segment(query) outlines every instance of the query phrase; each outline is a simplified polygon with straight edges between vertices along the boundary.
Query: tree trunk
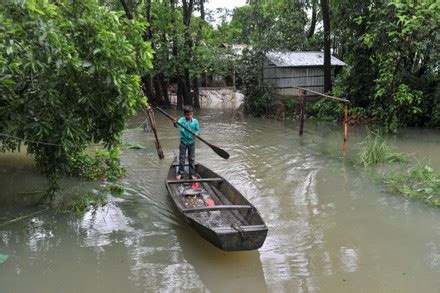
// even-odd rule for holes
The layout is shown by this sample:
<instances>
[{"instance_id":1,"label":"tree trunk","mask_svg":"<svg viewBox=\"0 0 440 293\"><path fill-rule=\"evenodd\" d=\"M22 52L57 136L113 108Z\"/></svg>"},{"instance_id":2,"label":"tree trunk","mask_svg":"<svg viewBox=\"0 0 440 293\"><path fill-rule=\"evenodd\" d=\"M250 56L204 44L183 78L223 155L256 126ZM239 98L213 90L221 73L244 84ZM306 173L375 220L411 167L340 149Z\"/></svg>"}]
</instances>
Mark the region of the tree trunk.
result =
<instances>
[{"instance_id":1,"label":"tree trunk","mask_svg":"<svg viewBox=\"0 0 440 293\"><path fill-rule=\"evenodd\" d=\"M185 28L184 38L185 38L184 45L185 43L186 51L188 52L189 60L185 60L190 64L191 63L192 49L193 45L190 32L190 27L192 12L193 10L194 0L182 0L182 6L183 20ZM188 67L184 69L184 103L187 105L193 105L193 97L191 93L191 80Z\"/></svg>"},{"instance_id":2,"label":"tree trunk","mask_svg":"<svg viewBox=\"0 0 440 293\"><path fill-rule=\"evenodd\" d=\"M312 14L310 27L308 32L306 36L310 43L310 39L313 37L315 30L317 17L316 8L316 1L318 0L312 0Z\"/></svg>"},{"instance_id":3,"label":"tree trunk","mask_svg":"<svg viewBox=\"0 0 440 293\"><path fill-rule=\"evenodd\" d=\"M183 98L184 105L193 105L193 98L191 92L191 85L189 71L190 70L186 69L184 70L183 89Z\"/></svg>"},{"instance_id":4,"label":"tree trunk","mask_svg":"<svg viewBox=\"0 0 440 293\"><path fill-rule=\"evenodd\" d=\"M146 0L145 9L145 17L148 24L146 31L145 30L144 40L150 40L152 39L151 22L151 0ZM120 1L125 1L123 0L122 0Z\"/></svg>"},{"instance_id":5,"label":"tree trunk","mask_svg":"<svg viewBox=\"0 0 440 293\"><path fill-rule=\"evenodd\" d=\"M144 94L150 101L154 102L154 98L152 82L152 78L150 74L146 74L146 75L142 77L143 89Z\"/></svg>"},{"instance_id":6,"label":"tree trunk","mask_svg":"<svg viewBox=\"0 0 440 293\"><path fill-rule=\"evenodd\" d=\"M324 93L330 92L332 87L331 74L331 56L330 52L331 48L330 26L329 4L328 0L321 0L321 9L323 18L324 38Z\"/></svg>"},{"instance_id":7,"label":"tree trunk","mask_svg":"<svg viewBox=\"0 0 440 293\"><path fill-rule=\"evenodd\" d=\"M163 100L162 93L161 83L158 76L156 75L153 79L154 87L155 91L155 95L156 99L158 105L162 106L165 104Z\"/></svg>"},{"instance_id":8,"label":"tree trunk","mask_svg":"<svg viewBox=\"0 0 440 293\"><path fill-rule=\"evenodd\" d=\"M144 93L152 104L154 104L158 102L159 101L155 100L155 96L153 90L154 85L153 84L153 76L149 73L142 77L142 81L144 90ZM143 37L144 41L148 41L152 39L152 33L150 23L151 25L151 0L146 0L145 17L148 24L147 28L144 33ZM122 2L126 3L125 2L125 0L119 0ZM125 10L126 4L123 4ZM126 13L127 15L127 10Z\"/></svg>"},{"instance_id":9,"label":"tree trunk","mask_svg":"<svg viewBox=\"0 0 440 293\"><path fill-rule=\"evenodd\" d=\"M170 6L172 13L172 17L171 22L172 26L174 29L173 33L172 46L172 55L175 61L178 57L177 36L176 25L175 0L170 0ZM177 72L176 76L178 81L177 83L176 96L177 96L176 107L178 109L182 109L183 103L182 84L182 80L180 71L181 71L179 67L178 67L174 64L175 68L175 72Z\"/></svg>"},{"instance_id":10,"label":"tree trunk","mask_svg":"<svg viewBox=\"0 0 440 293\"><path fill-rule=\"evenodd\" d=\"M205 20L205 15L204 4L205 0L200 0L200 16L202 20Z\"/></svg>"},{"instance_id":11,"label":"tree trunk","mask_svg":"<svg viewBox=\"0 0 440 293\"><path fill-rule=\"evenodd\" d=\"M167 81L162 73L160 76L161 87L162 89L162 94L164 102L164 106L167 108L171 108L171 104L169 99L168 88L168 79Z\"/></svg>"},{"instance_id":12,"label":"tree trunk","mask_svg":"<svg viewBox=\"0 0 440 293\"><path fill-rule=\"evenodd\" d=\"M195 78L193 80L193 96L194 100L193 102L194 106L196 109L200 109L199 93L198 80L199 79Z\"/></svg>"},{"instance_id":13,"label":"tree trunk","mask_svg":"<svg viewBox=\"0 0 440 293\"><path fill-rule=\"evenodd\" d=\"M177 103L176 108L178 109L182 109L183 103L183 85L182 80L180 80L178 81L177 90Z\"/></svg>"},{"instance_id":14,"label":"tree trunk","mask_svg":"<svg viewBox=\"0 0 440 293\"><path fill-rule=\"evenodd\" d=\"M132 19L133 19L133 17L129 9L127 2L124 0L120 0L121 5L122 5L124 10L127 17L127 18Z\"/></svg>"}]
</instances>

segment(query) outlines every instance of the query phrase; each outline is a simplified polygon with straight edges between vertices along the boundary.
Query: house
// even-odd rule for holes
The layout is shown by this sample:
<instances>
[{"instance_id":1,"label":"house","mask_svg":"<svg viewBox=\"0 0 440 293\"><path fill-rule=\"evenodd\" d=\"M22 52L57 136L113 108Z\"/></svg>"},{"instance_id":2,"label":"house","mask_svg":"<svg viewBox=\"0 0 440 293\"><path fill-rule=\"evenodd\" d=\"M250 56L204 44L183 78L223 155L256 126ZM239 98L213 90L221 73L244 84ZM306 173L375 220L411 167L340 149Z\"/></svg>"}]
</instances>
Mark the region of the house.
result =
<instances>
[{"instance_id":1,"label":"house","mask_svg":"<svg viewBox=\"0 0 440 293\"><path fill-rule=\"evenodd\" d=\"M292 86L300 87L323 93L324 83L324 53L312 51L308 52L302 52L268 52L266 55L266 60L263 67L263 81L272 84L279 95L300 96L300 91ZM332 79L333 81L335 76L346 64L342 61L331 55Z\"/></svg>"}]
</instances>

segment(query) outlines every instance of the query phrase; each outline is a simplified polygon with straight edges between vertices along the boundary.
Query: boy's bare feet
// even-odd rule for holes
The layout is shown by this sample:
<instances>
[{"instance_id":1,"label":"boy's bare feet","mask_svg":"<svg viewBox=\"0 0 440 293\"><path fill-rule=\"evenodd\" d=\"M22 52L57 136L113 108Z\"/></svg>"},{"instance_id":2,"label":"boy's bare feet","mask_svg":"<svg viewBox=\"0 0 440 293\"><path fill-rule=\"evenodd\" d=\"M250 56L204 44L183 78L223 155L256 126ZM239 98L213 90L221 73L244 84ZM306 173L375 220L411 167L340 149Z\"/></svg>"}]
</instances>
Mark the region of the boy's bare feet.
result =
<instances>
[{"instance_id":1,"label":"boy's bare feet","mask_svg":"<svg viewBox=\"0 0 440 293\"><path fill-rule=\"evenodd\" d=\"M176 178L176 180L181 180L182 175L177 175Z\"/></svg>"},{"instance_id":2,"label":"boy's bare feet","mask_svg":"<svg viewBox=\"0 0 440 293\"><path fill-rule=\"evenodd\" d=\"M198 179L198 177L193 175L192 174L192 178L193 180Z\"/></svg>"}]
</instances>

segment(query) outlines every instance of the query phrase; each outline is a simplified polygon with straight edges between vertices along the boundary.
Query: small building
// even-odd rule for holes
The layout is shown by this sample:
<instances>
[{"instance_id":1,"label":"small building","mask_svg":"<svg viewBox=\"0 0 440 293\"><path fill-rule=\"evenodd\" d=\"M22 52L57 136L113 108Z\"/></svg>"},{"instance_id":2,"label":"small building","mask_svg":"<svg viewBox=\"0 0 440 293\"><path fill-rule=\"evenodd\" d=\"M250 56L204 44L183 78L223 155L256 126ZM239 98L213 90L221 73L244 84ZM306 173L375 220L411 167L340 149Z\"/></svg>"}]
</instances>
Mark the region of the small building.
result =
<instances>
[{"instance_id":1,"label":"small building","mask_svg":"<svg viewBox=\"0 0 440 293\"><path fill-rule=\"evenodd\" d=\"M311 51L309 52L268 52L266 55L266 60L263 67L263 81L272 84L279 95L300 96L299 90L292 86L300 87L323 93L324 85L324 52L319 52ZM346 64L342 61L331 55L332 78L333 82L335 76Z\"/></svg>"}]
</instances>

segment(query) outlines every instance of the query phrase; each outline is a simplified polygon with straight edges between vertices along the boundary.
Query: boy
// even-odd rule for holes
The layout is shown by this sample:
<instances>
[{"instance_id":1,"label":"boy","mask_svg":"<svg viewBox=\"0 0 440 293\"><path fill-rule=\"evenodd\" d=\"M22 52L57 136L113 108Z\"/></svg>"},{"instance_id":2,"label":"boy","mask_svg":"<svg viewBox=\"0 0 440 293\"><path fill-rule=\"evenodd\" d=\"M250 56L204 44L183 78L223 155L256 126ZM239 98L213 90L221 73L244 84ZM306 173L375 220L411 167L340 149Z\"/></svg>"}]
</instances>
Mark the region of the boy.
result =
<instances>
[{"instance_id":1,"label":"boy","mask_svg":"<svg viewBox=\"0 0 440 293\"><path fill-rule=\"evenodd\" d=\"M174 121L174 126L178 128L180 133L179 158L179 168L178 173L176 177L177 181L181 179L184 172L184 167L186 151L188 151L188 157L189 169L190 175L192 179L196 179L195 160L195 137L190 132L176 124L176 121L185 126L194 132L200 135L200 128L198 120L192 117L194 114L192 106L184 106L183 108L184 116Z\"/></svg>"}]
</instances>

